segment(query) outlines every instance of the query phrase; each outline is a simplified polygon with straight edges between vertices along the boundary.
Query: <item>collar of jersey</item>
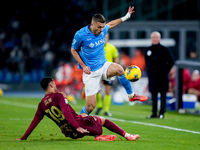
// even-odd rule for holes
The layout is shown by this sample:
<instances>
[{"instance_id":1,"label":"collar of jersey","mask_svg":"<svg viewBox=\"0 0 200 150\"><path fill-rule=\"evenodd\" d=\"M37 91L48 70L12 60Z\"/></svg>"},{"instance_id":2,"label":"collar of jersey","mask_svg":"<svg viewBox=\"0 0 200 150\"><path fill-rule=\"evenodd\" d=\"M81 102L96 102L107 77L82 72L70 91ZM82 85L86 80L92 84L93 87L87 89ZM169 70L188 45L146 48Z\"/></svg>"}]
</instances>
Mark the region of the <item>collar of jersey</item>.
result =
<instances>
[{"instance_id":1,"label":"collar of jersey","mask_svg":"<svg viewBox=\"0 0 200 150\"><path fill-rule=\"evenodd\" d=\"M94 34L89 30L91 29L89 29L91 25L90 24L86 26L86 32L90 34Z\"/></svg>"}]
</instances>

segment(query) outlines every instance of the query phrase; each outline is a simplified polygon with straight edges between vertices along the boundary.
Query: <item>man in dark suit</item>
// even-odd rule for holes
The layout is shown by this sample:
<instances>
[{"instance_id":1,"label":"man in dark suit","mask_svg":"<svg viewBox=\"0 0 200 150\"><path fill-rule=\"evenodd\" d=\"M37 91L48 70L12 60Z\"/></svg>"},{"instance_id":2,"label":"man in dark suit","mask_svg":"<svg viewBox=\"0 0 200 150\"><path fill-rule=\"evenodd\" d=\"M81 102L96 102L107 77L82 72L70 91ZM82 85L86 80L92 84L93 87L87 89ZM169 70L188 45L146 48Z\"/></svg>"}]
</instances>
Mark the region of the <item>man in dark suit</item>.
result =
<instances>
[{"instance_id":1,"label":"man in dark suit","mask_svg":"<svg viewBox=\"0 0 200 150\"><path fill-rule=\"evenodd\" d=\"M160 42L161 36L159 32L155 31L151 33L151 37L152 45L146 49L145 55L146 69L148 77L149 83L149 91L151 92L152 98L152 115L151 115L146 118L158 118L163 119L164 117L165 110L166 104L166 94L169 87L168 73L174 64L174 60L173 60L172 56L167 48L160 44ZM159 92L161 96L160 98L161 102L161 106L159 114L159 116L157 116L157 98Z\"/></svg>"}]
</instances>

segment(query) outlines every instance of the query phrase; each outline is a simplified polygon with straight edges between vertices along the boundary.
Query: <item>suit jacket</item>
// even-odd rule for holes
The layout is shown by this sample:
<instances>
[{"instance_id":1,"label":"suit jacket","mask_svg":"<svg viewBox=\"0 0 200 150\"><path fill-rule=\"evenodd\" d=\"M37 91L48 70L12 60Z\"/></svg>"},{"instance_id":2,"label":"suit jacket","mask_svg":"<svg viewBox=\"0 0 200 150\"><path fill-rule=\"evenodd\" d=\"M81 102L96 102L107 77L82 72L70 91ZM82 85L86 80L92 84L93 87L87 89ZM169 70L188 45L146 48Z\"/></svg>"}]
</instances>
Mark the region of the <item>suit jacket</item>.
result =
<instances>
[{"instance_id":1,"label":"suit jacket","mask_svg":"<svg viewBox=\"0 0 200 150\"><path fill-rule=\"evenodd\" d=\"M150 92L155 91L161 92L162 91L167 91L169 87L169 83L168 74L170 70L174 64L174 61L169 49L160 44L156 44L158 45L153 45L147 48L145 54L146 69L149 81L149 88Z\"/></svg>"}]
</instances>

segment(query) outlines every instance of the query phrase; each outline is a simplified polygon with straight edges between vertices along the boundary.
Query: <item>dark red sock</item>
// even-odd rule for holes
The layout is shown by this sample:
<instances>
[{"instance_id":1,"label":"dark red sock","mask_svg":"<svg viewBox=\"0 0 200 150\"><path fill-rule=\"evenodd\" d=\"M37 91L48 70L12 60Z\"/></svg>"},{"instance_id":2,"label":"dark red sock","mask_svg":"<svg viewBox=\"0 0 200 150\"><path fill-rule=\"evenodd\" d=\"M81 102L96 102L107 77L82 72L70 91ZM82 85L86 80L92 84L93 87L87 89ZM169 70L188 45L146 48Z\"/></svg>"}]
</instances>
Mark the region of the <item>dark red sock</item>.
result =
<instances>
[{"instance_id":1,"label":"dark red sock","mask_svg":"<svg viewBox=\"0 0 200 150\"><path fill-rule=\"evenodd\" d=\"M122 136L124 136L126 132L117 125L111 121L107 119L105 119L105 122L103 126L107 128L109 130L118 134Z\"/></svg>"}]
</instances>

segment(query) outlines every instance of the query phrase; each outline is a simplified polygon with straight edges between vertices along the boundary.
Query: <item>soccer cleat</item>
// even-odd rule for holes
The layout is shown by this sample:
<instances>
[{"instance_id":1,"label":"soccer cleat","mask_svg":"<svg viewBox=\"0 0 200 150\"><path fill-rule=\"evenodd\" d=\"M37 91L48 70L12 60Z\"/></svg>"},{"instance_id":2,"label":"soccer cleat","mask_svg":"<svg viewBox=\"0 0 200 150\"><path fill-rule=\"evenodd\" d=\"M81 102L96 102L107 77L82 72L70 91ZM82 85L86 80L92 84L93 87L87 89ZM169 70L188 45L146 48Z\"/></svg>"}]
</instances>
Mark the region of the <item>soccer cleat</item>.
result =
<instances>
[{"instance_id":1,"label":"soccer cleat","mask_svg":"<svg viewBox=\"0 0 200 150\"><path fill-rule=\"evenodd\" d=\"M97 112L96 110L95 115L98 115L102 109L103 108L97 108Z\"/></svg>"},{"instance_id":2,"label":"soccer cleat","mask_svg":"<svg viewBox=\"0 0 200 150\"><path fill-rule=\"evenodd\" d=\"M148 98L145 96L140 95L136 94L133 94L135 95L131 98L129 98L129 100L130 102L139 101L143 102L147 100Z\"/></svg>"},{"instance_id":3,"label":"soccer cleat","mask_svg":"<svg viewBox=\"0 0 200 150\"><path fill-rule=\"evenodd\" d=\"M114 141L118 138L117 137L116 135L100 135L96 137L95 140L96 141Z\"/></svg>"},{"instance_id":4,"label":"soccer cleat","mask_svg":"<svg viewBox=\"0 0 200 150\"><path fill-rule=\"evenodd\" d=\"M128 140L133 141L134 141L138 140L140 136L137 134L133 135L131 135L125 138Z\"/></svg>"},{"instance_id":5,"label":"soccer cleat","mask_svg":"<svg viewBox=\"0 0 200 150\"><path fill-rule=\"evenodd\" d=\"M105 112L104 115L107 116L111 117L113 115L109 112Z\"/></svg>"},{"instance_id":6,"label":"soccer cleat","mask_svg":"<svg viewBox=\"0 0 200 150\"><path fill-rule=\"evenodd\" d=\"M146 117L148 118L146 119L157 118L157 116L155 115L151 115Z\"/></svg>"}]
</instances>

